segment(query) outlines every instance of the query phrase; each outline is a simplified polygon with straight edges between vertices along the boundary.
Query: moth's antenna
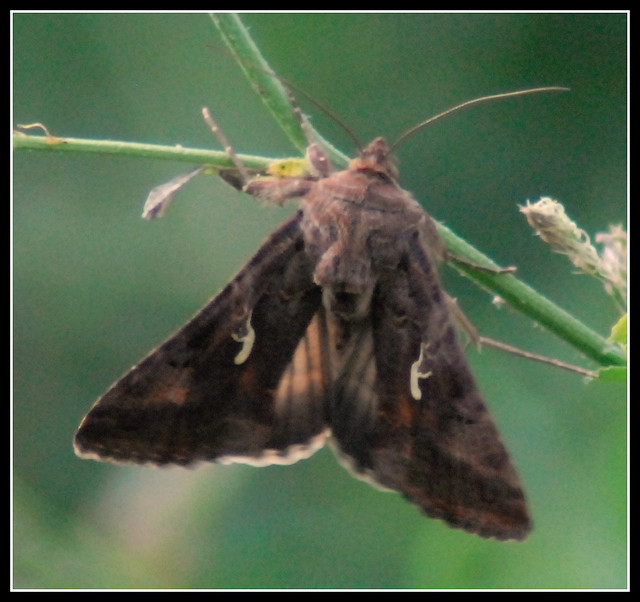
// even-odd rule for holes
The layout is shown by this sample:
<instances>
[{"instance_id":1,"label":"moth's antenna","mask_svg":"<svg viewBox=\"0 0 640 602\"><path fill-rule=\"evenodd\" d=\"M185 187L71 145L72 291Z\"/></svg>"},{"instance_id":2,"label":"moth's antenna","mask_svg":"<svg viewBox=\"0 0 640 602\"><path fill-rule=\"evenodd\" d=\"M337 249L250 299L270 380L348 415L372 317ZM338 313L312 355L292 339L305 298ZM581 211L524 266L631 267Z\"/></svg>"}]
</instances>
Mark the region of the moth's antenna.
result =
<instances>
[{"instance_id":1,"label":"moth's antenna","mask_svg":"<svg viewBox=\"0 0 640 602\"><path fill-rule=\"evenodd\" d=\"M315 106L338 125L349 137L359 151L364 147L355 134L343 120L335 113L329 109L304 90L279 75L271 74L281 80L285 87L295 90L297 94L301 95ZM297 103L294 97L290 93L290 98L293 105L297 108Z\"/></svg>"},{"instance_id":2,"label":"moth's antenna","mask_svg":"<svg viewBox=\"0 0 640 602\"><path fill-rule=\"evenodd\" d=\"M541 87L539 88L527 89L512 92L486 96L474 99L464 102L430 118L414 126L402 134L390 147L391 152L402 142L419 130L434 122L459 110L482 103L491 101L537 93L561 91L568 91L570 88L560 87Z\"/></svg>"}]
</instances>

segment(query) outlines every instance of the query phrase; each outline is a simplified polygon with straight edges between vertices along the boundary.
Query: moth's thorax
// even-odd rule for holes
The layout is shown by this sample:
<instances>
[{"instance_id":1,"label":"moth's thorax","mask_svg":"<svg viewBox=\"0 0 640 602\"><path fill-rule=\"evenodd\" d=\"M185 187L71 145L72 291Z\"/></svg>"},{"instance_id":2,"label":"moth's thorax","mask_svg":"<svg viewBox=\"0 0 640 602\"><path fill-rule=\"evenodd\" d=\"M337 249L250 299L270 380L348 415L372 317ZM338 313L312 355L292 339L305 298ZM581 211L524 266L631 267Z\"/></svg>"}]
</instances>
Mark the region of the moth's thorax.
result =
<instances>
[{"instance_id":1,"label":"moth's thorax","mask_svg":"<svg viewBox=\"0 0 640 602\"><path fill-rule=\"evenodd\" d=\"M302 202L303 220L301 224L305 240L305 246L315 263L314 280L319 285L348 293L359 294L367 292L374 286L381 271L395 269L406 247L404 240L410 232L419 229L428 217L409 193L401 188L379 160L387 156L386 142L381 137L367 147L359 159L352 161L349 169L332 174L315 182Z\"/></svg>"}]
</instances>

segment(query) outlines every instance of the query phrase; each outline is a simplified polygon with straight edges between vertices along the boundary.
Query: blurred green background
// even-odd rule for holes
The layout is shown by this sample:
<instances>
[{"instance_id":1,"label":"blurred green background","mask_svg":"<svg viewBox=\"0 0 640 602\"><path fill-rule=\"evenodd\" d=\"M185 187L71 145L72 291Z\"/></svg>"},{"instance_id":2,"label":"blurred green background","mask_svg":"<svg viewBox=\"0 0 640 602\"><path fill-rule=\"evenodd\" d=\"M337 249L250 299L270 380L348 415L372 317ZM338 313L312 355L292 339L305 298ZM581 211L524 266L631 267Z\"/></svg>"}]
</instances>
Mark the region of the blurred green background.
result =
<instances>
[{"instance_id":1,"label":"blurred green background","mask_svg":"<svg viewBox=\"0 0 640 602\"><path fill-rule=\"evenodd\" d=\"M585 383L580 377L486 349L468 355L524 481L536 526L526 543L497 543L458 531L424 517L398 495L380 492L348 475L327 449L291 467L201 466L194 470L111 466L75 458L71 443L76 427L93 402L119 376L176 329L222 287L293 208L267 208L209 176L197 179L180 195L166 218L150 224L139 217L147 191L184 171L186 165L138 159L18 151L13 157L13 348L14 588L621 588L627 580L626 386ZM340 115L363 141L381 134L392 139L411 125L460 102L484 95L543 85L568 85L571 93L541 95L483 105L451 117L409 139L398 151L403 183L434 216L502 264L517 264L520 277L605 336L618 315L599 282L574 274L569 264L532 235L517 206L546 194L564 203L569 215L591 235L626 219L627 15L615 14L246 14L244 19L272 67ZM208 105L238 152L288 157L294 151L232 61L210 19L205 14L15 14L13 22L14 123L42 122L56 135L219 148L201 117L200 108ZM482 334L590 368L590 361L510 309L496 310L487 294L446 267L445 283ZM348 137L319 110L302 102L317 128L347 152L353 153Z\"/></svg>"}]
</instances>

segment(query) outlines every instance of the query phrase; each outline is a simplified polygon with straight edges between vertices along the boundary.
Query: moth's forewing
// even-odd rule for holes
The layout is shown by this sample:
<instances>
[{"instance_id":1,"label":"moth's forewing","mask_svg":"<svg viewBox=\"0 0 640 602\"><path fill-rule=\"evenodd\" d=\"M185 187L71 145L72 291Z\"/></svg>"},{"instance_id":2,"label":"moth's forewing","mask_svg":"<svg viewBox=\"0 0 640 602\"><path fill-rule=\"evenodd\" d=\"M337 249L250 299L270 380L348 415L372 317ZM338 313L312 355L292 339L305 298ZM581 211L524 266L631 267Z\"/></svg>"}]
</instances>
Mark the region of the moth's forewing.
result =
<instances>
[{"instance_id":1,"label":"moth's forewing","mask_svg":"<svg viewBox=\"0 0 640 602\"><path fill-rule=\"evenodd\" d=\"M332 432L351 470L382 486L400 492L430 516L483 536L501 539L524 539L531 527L526 503L519 479L472 375L448 312L433 260L427 261L426 250L416 243L412 251L389 278L380 280L372 299L370 320L352 335L359 343L351 348L354 355L347 363L362 368L344 375L335 383L332 410Z\"/></svg>"},{"instance_id":2,"label":"moth's forewing","mask_svg":"<svg viewBox=\"0 0 640 602\"><path fill-rule=\"evenodd\" d=\"M76 452L82 456L116 461L187 464L198 460L243 461L250 463L286 463L313 452L324 442L327 426L323 369L317 349L321 334L315 321L307 337L307 330L320 306L321 291L311 280L312 269L302 243L299 213L275 233L228 286L175 335L158 348L114 385L94 406L82 422L75 439ZM305 365L305 377L291 371L292 356ZM306 377L315 365L315 378Z\"/></svg>"}]
</instances>

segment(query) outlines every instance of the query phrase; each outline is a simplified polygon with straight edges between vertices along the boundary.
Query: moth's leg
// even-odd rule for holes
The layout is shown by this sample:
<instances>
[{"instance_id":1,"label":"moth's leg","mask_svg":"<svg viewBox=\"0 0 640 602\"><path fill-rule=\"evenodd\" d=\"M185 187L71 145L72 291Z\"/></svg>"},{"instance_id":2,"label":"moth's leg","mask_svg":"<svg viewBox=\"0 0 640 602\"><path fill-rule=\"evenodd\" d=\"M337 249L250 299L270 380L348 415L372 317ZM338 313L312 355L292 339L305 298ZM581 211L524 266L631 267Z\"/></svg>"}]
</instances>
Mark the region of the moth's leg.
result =
<instances>
[{"instance_id":1,"label":"moth's leg","mask_svg":"<svg viewBox=\"0 0 640 602\"><path fill-rule=\"evenodd\" d=\"M244 187L243 191L264 201L281 206L288 201L295 198L300 198L306 195L313 184L313 181L299 178L274 178L260 178L249 181Z\"/></svg>"},{"instance_id":2,"label":"moth's leg","mask_svg":"<svg viewBox=\"0 0 640 602\"><path fill-rule=\"evenodd\" d=\"M298 117L303 132L307 138L308 144L305 155L308 176L313 179L323 178L329 176L333 170L332 165L327 155L324 151L317 143L314 137L313 131L307 118L301 110L293 96L289 92L289 96L295 113Z\"/></svg>"},{"instance_id":3,"label":"moth's leg","mask_svg":"<svg viewBox=\"0 0 640 602\"><path fill-rule=\"evenodd\" d=\"M307 117L302 111L295 97L286 85L285 88L295 115L297 117L308 144L306 151L306 160L308 172L308 176L313 179L317 179L329 176L333 170L330 160L324 151L318 144L312 128ZM322 106L312 97L301 91L311 102L320 108L334 120L348 130L337 117L329 112L326 108Z\"/></svg>"},{"instance_id":4,"label":"moth's leg","mask_svg":"<svg viewBox=\"0 0 640 602\"><path fill-rule=\"evenodd\" d=\"M178 176L166 183L156 187L150 192L144 206L142 217L149 220L162 217L167 210L177 192L181 189L191 180L206 169L203 165L194 170ZM209 126L214 134L222 144L226 152L234 164L236 169L221 169L217 171L221 178L236 189L243 190L250 178L249 172L230 145L225 135L211 116L207 108L202 109L204 120Z\"/></svg>"},{"instance_id":5,"label":"moth's leg","mask_svg":"<svg viewBox=\"0 0 640 602\"><path fill-rule=\"evenodd\" d=\"M458 329L464 332L474 344L478 347L480 346L481 337L472 322L460 308L456 299L444 292L444 297L450 313Z\"/></svg>"},{"instance_id":6,"label":"moth's leg","mask_svg":"<svg viewBox=\"0 0 640 602\"><path fill-rule=\"evenodd\" d=\"M459 307L456 300L445 293L446 300L451 314L458 328L466 334L474 345L479 348L483 345L498 349L522 357L587 376L593 378L595 373L594 372L575 365L565 363L558 360L523 350L488 337L482 336L469 319ZM517 269L511 268L494 269L471 264L473 267L494 273L508 273Z\"/></svg>"},{"instance_id":7,"label":"moth's leg","mask_svg":"<svg viewBox=\"0 0 640 602\"><path fill-rule=\"evenodd\" d=\"M312 129L306 117L301 110L292 94L287 90L291 104L300 122L301 127L309 144L306 150L305 159L286 159L274 162L265 173L275 177L256 178L247 182L243 188L246 193L271 203L281 205L290 199L304 197L313 186L314 181L329 176L333 170L332 166L327 155L315 141Z\"/></svg>"},{"instance_id":8,"label":"moth's leg","mask_svg":"<svg viewBox=\"0 0 640 602\"><path fill-rule=\"evenodd\" d=\"M211 116L209 110L205 106L202 110L204 119L214 135L218 138L228 156L232 161L240 176L241 185L242 189L248 183L250 179L248 171L246 167L239 158L230 144L226 136L215 121Z\"/></svg>"},{"instance_id":9,"label":"moth's leg","mask_svg":"<svg viewBox=\"0 0 640 602\"><path fill-rule=\"evenodd\" d=\"M432 274L434 269L433 262L437 260L465 265L476 269L494 274L504 274L516 271L516 267L496 268L476 264L453 254L447 249L437 229L436 222L429 217L421 223L419 232L410 243L410 256L416 260L421 270L429 280L433 278ZM478 347L481 338L477 330L458 306L456 300L443 291L444 302L458 329L466 333L471 341Z\"/></svg>"},{"instance_id":10,"label":"moth's leg","mask_svg":"<svg viewBox=\"0 0 640 602\"><path fill-rule=\"evenodd\" d=\"M304 196L309 190L311 183L309 172L306 167L307 161L300 159L286 159L278 161L258 174L270 174L265 177L252 178L250 172L242 162L229 142L226 136L210 114L208 108L203 108L203 117L215 135L234 164L235 169L220 170L220 177L236 189L270 203L282 205L290 199Z\"/></svg>"},{"instance_id":11,"label":"moth's leg","mask_svg":"<svg viewBox=\"0 0 640 602\"><path fill-rule=\"evenodd\" d=\"M414 276L411 280L412 286L416 289L416 293L425 298L424 302L437 305L438 301L430 299L428 283L438 279L436 260L454 261L455 259L450 255L438 233L434 221L430 219L422 223L421 234L411 241L410 246L409 262L414 262ZM458 305L456 300L447 294L444 290L440 289L441 293L440 303L445 305L445 313L449 315L458 329L464 332L475 345L479 344L480 337L477 330Z\"/></svg>"}]
</instances>

